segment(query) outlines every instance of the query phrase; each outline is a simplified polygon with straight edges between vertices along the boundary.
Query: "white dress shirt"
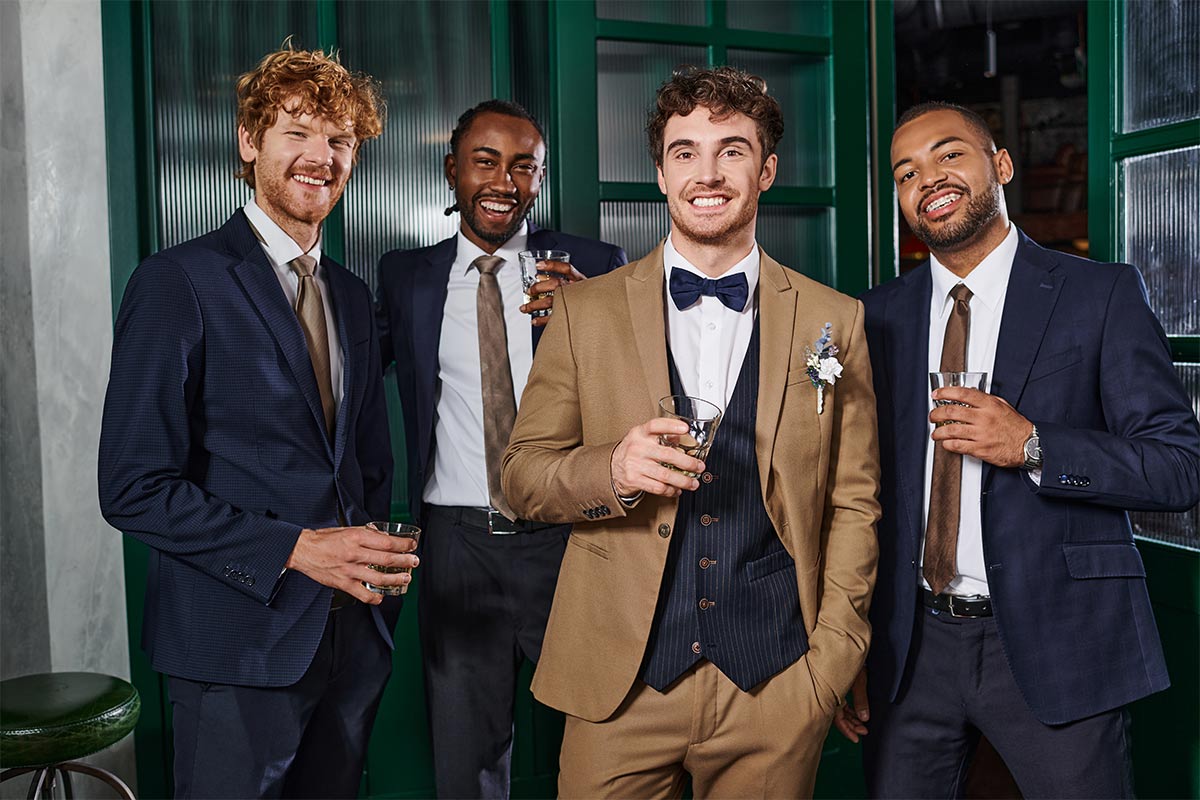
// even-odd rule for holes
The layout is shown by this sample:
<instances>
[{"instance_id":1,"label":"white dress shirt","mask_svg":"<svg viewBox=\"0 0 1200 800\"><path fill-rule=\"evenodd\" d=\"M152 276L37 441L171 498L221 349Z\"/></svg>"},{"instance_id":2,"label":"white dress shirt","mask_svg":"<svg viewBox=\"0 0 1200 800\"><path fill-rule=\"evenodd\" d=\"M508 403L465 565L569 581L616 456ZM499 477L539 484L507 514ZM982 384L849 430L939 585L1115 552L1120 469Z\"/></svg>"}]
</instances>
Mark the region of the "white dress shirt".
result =
<instances>
[{"instance_id":1,"label":"white dress shirt","mask_svg":"<svg viewBox=\"0 0 1200 800\"><path fill-rule=\"evenodd\" d=\"M678 309L669 294L671 269L681 269L706 278L710 278L688 262L676 251L669 236L664 246L664 264L666 289L667 335L671 354L685 394L707 400L725 411L733 393L753 331L757 302L756 290L760 269L760 254L756 243L746 256L717 278L745 273L750 297L743 311L737 312L725 306L717 296L701 295L699 301L683 310Z\"/></svg>"},{"instance_id":2,"label":"white dress shirt","mask_svg":"<svg viewBox=\"0 0 1200 800\"><path fill-rule=\"evenodd\" d=\"M1011 224L1004 240L975 267L965 279L960 279L931 255L932 286L928 349L928 366L930 373L939 371L946 327L953 302L949 292L959 283L964 283L972 293L965 371L989 373L985 389L990 392L999 332L1010 274L1018 244L1017 228ZM958 575L943 592L962 596L989 595L982 542L981 502L981 485L983 462L979 459L964 455L962 461L959 528L956 554ZM934 447L931 440L926 449L924 519L928 518ZM932 411L934 404L930 396L927 411ZM931 434L936 426L929 422L927 431ZM928 583L921 577L922 586L929 588Z\"/></svg>"},{"instance_id":3,"label":"white dress shirt","mask_svg":"<svg viewBox=\"0 0 1200 800\"><path fill-rule=\"evenodd\" d=\"M270 218L252 199L242 209L260 238L260 243L276 274L290 306L294 309L298 291L299 277L289 265L292 260L306 254L299 245ZM325 313L330 360L330 377L336 413L343 396L343 378L344 360L336 320L333 312L325 269L321 264L321 241L319 236L317 242L307 254L316 260L317 266L314 272L314 278L320 290Z\"/></svg>"},{"instance_id":4,"label":"white dress shirt","mask_svg":"<svg viewBox=\"0 0 1200 800\"><path fill-rule=\"evenodd\" d=\"M461 228L457 235L456 257L450 273L439 344L439 380L436 401L435 440L432 469L423 492L423 502L445 506L486 507L490 506L484 440L482 387L478 334L477 296L479 271L470 267L474 259L487 254L463 235ZM515 397L518 402L527 382L533 359L531 317L518 311L524 300L518 253L527 248L528 226L524 226L493 254L503 259L496 272L503 306L510 364Z\"/></svg>"}]
</instances>

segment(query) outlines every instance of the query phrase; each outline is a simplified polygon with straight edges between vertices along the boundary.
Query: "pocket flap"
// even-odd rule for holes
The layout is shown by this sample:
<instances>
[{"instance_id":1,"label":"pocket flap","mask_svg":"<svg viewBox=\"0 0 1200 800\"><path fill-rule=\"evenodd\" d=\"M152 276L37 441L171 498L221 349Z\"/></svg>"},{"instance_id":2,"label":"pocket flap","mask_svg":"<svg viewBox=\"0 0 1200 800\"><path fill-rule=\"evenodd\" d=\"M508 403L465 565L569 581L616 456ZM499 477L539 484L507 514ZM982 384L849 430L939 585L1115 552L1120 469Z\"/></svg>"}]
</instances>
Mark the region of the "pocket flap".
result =
<instances>
[{"instance_id":1,"label":"pocket flap","mask_svg":"<svg viewBox=\"0 0 1200 800\"><path fill-rule=\"evenodd\" d=\"M749 581L755 581L773 573L795 565L788 551L781 549L768 555L750 562L746 563L746 573Z\"/></svg>"},{"instance_id":2,"label":"pocket flap","mask_svg":"<svg viewBox=\"0 0 1200 800\"><path fill-rule=\"evenodd\" d=\"M1076 579L1121 577L1146 577L1145 568L1139 552L1132 542L1114 542L1110 543L1067 544L1063 547L1069 573Z\"/></svg>"}]
</instances>

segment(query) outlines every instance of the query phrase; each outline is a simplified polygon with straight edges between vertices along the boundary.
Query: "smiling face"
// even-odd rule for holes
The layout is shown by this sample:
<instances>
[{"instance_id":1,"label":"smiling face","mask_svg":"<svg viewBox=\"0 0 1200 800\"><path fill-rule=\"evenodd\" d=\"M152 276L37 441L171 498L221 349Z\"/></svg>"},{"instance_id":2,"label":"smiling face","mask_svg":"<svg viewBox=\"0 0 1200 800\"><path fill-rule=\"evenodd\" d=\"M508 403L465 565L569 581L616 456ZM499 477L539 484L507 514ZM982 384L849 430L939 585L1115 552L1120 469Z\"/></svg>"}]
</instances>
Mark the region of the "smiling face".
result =
<instances>
[{"instance_id":1,"label":"smiling face","mask_svg":"<svg viewBox=\"0 0 1200 800\"><path fill-rule=\"evenodd\" d=\"M891 156L900 209L915 235L935 253L954 252L982 243L1001 240L1009 227L1001 185L1012 179L1013 167L1006 149L993 152L994 144L985 140L958 112L951 110L935 110L911 120L896 131L892 139Z\"/></svg>"},{"instance_id":2,"label":"smiling face","mask_svg":"<svg viewBox=\"0 0 1200 800\"><path fill-rule=\"evenodd\" d=\"M445 157L445 175L453 191L462 219L460 227L466 237L486 252L493 253L519 230L540 191L545 172L545 145L535 127L526 120L504 114L485 112L477 115L459 141L456 151Z\"/></svg>"},{"instance_id":3,"label":"smiling face","mask_svg":"<svg viewBox=\"0 0 1200 800\"><path fill-rule=\"evenodd\" d=\"M357 142L352 128L334 123L323 117L306 114L293 115L285 109L279 112L273 125L264 131L258 145L243 126L238 129L239 151L244 162L253 162L255 182L255 201L281 228L307 250L315 242L319 227L341 197L352 170L354 153Z\"/></svg>"},{"instance_id":4,"label":"smiling face","mask_svg":"<svg viewBox=\"0 0 1200 800\"><path fill-rule=\"evenodd\" d=\"M773 184L776 172L777 157L774 153L764 160L755 122L741 112L715 121L706 107L698 106L686 116L675 115L668 119L664 128L662 161L658 169L659 188L666 195L672 223L672 242L687 259L704 268L687 249L722 248L743 257L753 244L759 195Z\"/></svg>"}]
</instances>

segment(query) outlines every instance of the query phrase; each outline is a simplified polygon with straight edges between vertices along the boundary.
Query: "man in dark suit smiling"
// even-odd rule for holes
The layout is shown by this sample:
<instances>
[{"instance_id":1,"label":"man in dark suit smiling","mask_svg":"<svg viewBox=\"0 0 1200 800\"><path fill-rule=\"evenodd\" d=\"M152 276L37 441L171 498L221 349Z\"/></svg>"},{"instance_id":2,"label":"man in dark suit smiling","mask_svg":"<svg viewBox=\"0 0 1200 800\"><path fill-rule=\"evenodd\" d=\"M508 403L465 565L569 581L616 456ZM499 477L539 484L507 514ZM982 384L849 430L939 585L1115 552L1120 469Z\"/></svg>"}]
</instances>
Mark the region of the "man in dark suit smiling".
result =
<instances>
[{"instance_id":1,"label":"man in dark suit smiling","mask_svg":"<svg viewBox=\"0 0 1200 800\"><path fill-rule=\"evenodd\" d=\"M1168 686L1167 672L1126 509L1183 510L1196 503L1200 484L1200 427L1172 364L1165 336L1150 307L1139 272L1129 265L1099 263L1042 249L1009 223L1001 186L1011 180L1014 165L977 115L960 107L935 102L912 109L900 119L890 147L900 208L913 231L931 249L931 261L863 296L879 414L882 473L879 573L870 613L874 635L865 670L836 723L852 740L864 735L868 791L874 797L961 797L969 757L982 733L994 745L1026 797L1132 797L1126 704ZM935 371L988 372L988 389L938 389L932 399L957 403L933 408L928 376Z\"/></svg>"},{"instance_id":2,"label":"man in dark suit smiling","mask_svg":"<svg viewBox=\"0 0 1200 800\"><path fill-rule=\"evenodd\" d=\"M515 681L523 658L537 662L568 528L516 520L499 489L500 462L546 317L524 315L551 308L557 285L609 271L627 261L620 247L536 227L526 219L544 180L546 146L540 126L521 106L492 99L464 112L453 133L443 167L461 219L458 234L430 247L386 253L380 261L378 314L384 368L395 361L404 416L411 508L423 528L420 624L437 791L443 798L508 797ZM530 287L530 295L552 293L524 304L518 253L524 250L568 251L572 263L542 262L556 276Z\"/></svg>"}]
</instances>

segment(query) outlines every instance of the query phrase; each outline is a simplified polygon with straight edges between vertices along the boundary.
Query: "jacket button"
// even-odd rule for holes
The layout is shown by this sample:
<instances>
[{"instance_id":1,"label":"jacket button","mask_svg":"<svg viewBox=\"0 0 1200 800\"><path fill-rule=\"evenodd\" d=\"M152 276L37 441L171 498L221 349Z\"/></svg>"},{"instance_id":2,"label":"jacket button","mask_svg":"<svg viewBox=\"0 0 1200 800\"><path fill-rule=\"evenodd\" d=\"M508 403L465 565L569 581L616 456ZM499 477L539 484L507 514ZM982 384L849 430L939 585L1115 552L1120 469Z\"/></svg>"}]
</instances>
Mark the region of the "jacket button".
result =
<instances>
[{"instance_id":1,"label":"jacket button","mask_svg":"<svg viewBox=\"0 0 1200 800\"><path fill-rule=\"evenodd\" d=\"M696 654L700 654L701 650L701 646L699 642L693 642L691 646L692 652Z\"/></svg>"},{"instance_id":2,"label":"jacket button","mask_svg":"<svg viewBox=\"0 0 1200 800\"><path fill-rule=\"evenodd\" d=\"M713 521L713 517L707 513L700 516L700 522L702 526L707 526L711 525Z\"/></svg>"},{"instance_id":3,"label":"jacket button","mask_svg":"<svg viewBox=\"0 0 1200 800\"><path fill-rule=\"evenodd\" d=\"M702 569L706 569L714 563L708 557L702 557L699 562L699 567Z\"/></svg>"},{"instance_id":4,"label":"jacket button","mask_svg":"<svg viewBox=\"0 0 1200 800\"><path fill-rule=\"evenodd\" d=\"M658 526L658 535L662 538L668 538L671 532L669 524L663 523Z\"/></svg>"},{"instance_id":5,"label":"jacket button","mask_svg":"<svg viewBox=\"0 0 1200 800\"><path fill-rule=\"evenodd\" d=\"M707 484L712 482L715 477L711 472L706 471L702 474L701 478L703 482Z\"/></svg>"},{"instance_id":6,"label":"jacket button","mask_svg":"<svg viewBox=\"0 0 1200 800\"><path fill-rule=\"evenodd\" d=\"M716 602L710 600L706 598L701 598L698 604L701 610L705 610L716 605Z\"/></svg>"},{"instance_id":7,"label":"jacket button","mask_svg":"<svg viewBox=\"0 0 1200 800\"><path fill-rule=\"evenodd\" d=\"M247 585L249 586L253 586L256 580L252 577L248 577L247 580Z\"/></svg>"}]
</instances>

